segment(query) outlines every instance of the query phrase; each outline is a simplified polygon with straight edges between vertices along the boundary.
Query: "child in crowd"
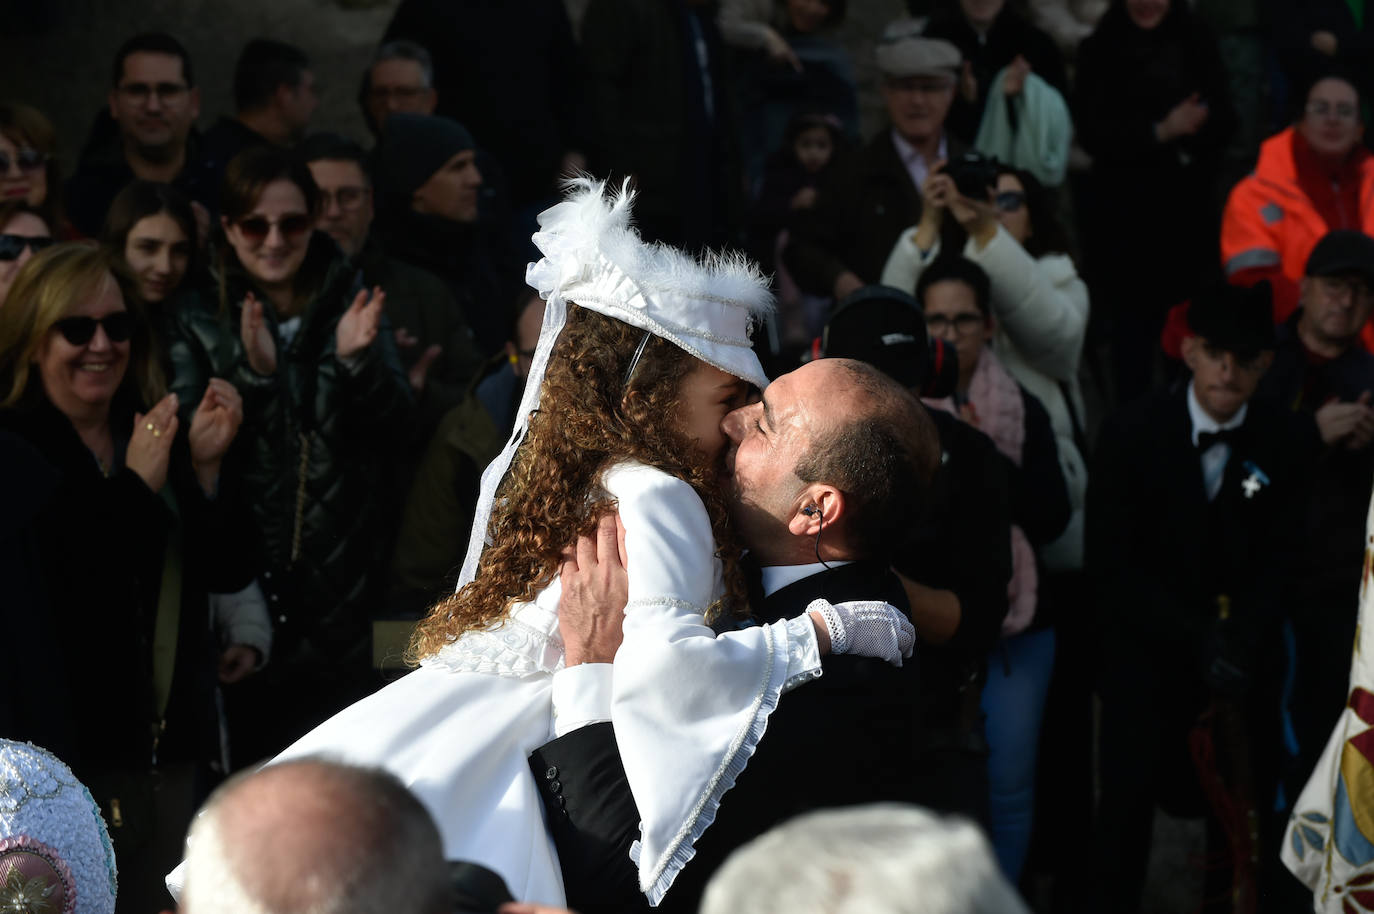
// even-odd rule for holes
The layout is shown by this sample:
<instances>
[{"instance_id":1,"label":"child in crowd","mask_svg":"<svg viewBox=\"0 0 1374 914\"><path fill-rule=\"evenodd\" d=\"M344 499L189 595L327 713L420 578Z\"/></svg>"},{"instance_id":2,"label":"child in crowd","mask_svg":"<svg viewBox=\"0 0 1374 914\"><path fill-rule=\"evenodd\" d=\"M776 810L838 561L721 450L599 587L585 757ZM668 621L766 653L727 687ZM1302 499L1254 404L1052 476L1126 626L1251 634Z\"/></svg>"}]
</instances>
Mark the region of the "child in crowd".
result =
<instances>
[{"instance_id":1,"label":"child in crowd","mask_svg":"<svg viewBox=\"0 0 1374 914\"><path fill-rule=\"evenodd\" d=\"M788 242L789 227L795 214L811 208L815 203L818 183L834 169L846 146L846 140L839 118L827 113L804 113L791 118L782 144L768 159L758 196L750 215L751 250L767 271L775 272L778 304L776 322L771 329L770 347L777 353L805 347L824 327L832 302L830 298L810 295L801 291L783 266L781 254Z\"/></svg>"}]
</instances>

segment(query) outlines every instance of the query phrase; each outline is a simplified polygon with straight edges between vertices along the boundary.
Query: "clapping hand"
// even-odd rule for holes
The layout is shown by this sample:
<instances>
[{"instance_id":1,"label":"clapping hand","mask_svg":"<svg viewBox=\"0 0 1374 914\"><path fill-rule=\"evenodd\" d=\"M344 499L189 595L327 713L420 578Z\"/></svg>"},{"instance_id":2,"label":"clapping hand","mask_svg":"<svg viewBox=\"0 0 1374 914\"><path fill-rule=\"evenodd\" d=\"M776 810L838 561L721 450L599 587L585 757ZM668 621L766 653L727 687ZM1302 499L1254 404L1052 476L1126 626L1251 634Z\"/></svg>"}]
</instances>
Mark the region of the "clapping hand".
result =
<instances>
[{"instance_id":1,"label":"clapping hand","mask_svg":"<svg viewBox=\"0 0 1374 914\"><path fill-rule=\"evenodd\" d=\"M241 311L240 334L250 368L259 375L267 376L276 373L277 356L275 343L264 317L262 303L257 300L253 293L249 292L245 297Z\"/></svg>"},{"instance_id":2,"label":"clapping hand","mask_svg":"<svg viewBox=\"0 0 1374 914\"><path fill-rule=\"evenodd\" d=\"M1157 126L1157 134L1161 142L1166 142L1177 138L1196 134L1207 120L1209 112L1207 106L1198 93L1194 92L1175 106Z\"/></svg>"},{"instance_id":3,"label":"clapping hand","mask_svg":"<svg viewBox=\"0 0 1374 914\"><path fill-rule=\"evenodd\" d=\"M350 306L338 323L336 331L336 354L339 359L346 360L356 356L375 341L379 328L385 294L379 287L374 287L370 293L365 289L358 292Z\"/></svg>"},{"instance_id":4,"label":"clapping hand","mask_svg":"<svg viewBox=\"0 0 1374 914\"><path fill-rule=\"evenodd\" d=\"M175 394L168 394L145 414L136 412L125 459L126 466L137 474L154 493L159 492L166 483L172 443L178 427L177 409L178 400Z\"/></svg>"},{"instance_id":5,"label":"clapping hand","mask_svg":"<svg viewBox=\"0 0 1374 914\"><path fill-rule=\"evenodd\" d=\"M232 384L222 378L211 378L205 393L193 416L188 438L193 467L204 492L213 494L218 478L220 464L243 420L242 398Z\"/></svg>"},{"instance_id":6,"label":"clapping hand","mask_svg":"<svg viewBox=\"0 0 1374 914\"><path fill-rule=\"evenodd\" d=\"M423 392L426 386L428 374L433 364L443 352L441 344L435 343L427 347L406 373L412 389L418 394ZM395 342L399 350L409 350L418 346L420 341L405 328L401 327L395 330Z\"/></svg>"},{"instance_id":7,"label":"clapping hand","mask_svg":"<svg viewBox=\"0 0 1374 914\"><path fill-rule=\"evenodd\" d=\"M1340 402L1333 399L1317 409L1314 417L1324 443L1331 446L1342 444L1348 449L1357 450L1367 446L1374 440L1374 410L1371 406L1371 393L1365 390L1354 402Z\"/></svg>"}]
</instances>

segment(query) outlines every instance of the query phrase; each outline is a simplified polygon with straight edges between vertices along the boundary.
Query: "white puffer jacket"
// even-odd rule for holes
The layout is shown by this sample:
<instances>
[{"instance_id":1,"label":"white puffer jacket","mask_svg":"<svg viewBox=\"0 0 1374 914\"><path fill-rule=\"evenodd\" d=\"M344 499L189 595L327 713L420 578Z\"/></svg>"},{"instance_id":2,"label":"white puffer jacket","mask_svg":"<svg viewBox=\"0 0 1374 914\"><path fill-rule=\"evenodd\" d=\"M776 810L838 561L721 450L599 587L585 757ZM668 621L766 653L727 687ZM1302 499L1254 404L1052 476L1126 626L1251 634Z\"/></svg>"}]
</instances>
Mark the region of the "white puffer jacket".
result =
<instances>
[{"instance_id":1,"label":"white puffer jacket","mask_svg":"<svg viewBox=\"0 0 1374 914\"><path fill-rule=\"evenodd\" d=\"M1060 462L1074 512L1069 525L1058 539L1041 550L1042 559L1050 570L1076 570L1083 566L1083 505L1087 482L1086 464L1075 442L1070 404L1081 421L1084 412L1077 376L1089 315L1089 299L1086 285L1079 277L1070 256L1050 253L1036 260L999 224L996 235L981 250L971 238L966 244L962 255L982 267L991 280L991 308L998 325L992 345L1010 374L1046 407L1054 429ZM912 293L925 265L939 255L939 242L924 256L915 243L915 225L899 235L882 273L881 283Z\"/></svg>"}]
</instances>

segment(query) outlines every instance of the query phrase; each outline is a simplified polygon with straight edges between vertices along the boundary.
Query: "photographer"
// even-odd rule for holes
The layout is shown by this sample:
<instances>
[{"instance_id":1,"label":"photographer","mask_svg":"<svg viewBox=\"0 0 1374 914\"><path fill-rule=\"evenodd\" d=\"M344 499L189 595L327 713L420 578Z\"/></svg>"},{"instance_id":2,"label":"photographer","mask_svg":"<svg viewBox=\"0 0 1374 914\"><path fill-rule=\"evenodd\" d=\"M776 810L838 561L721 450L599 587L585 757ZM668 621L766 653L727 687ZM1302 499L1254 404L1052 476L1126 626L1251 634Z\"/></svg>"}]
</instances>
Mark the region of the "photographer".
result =
<instances>
[{"instance_id":1,"label":"photographer","mask_svg":"<svg viewBox=\"0 0 1374 914\"><path fill-rule=\"evenodd\" d=\"M1082 506L1088 478L1080 446L1083 409L1077 378L1089 313L1088 291L1077 272L1045 191L1032 176L971 154L933 171L922 188L926 205L918 225L902 233L894 246L882 274L882 284L906 290L914 289L924 269L942 252L941 236L950 220L958 224L969 236L962 255L984 269L991 283L991 316L996 328L990 344L1011 375L1046 407L1053 427L1062 470L1074 513L1065 534L1045 548L1042 555L1051 571L1075 571L1082 568Z\"/></svg>"}]
</instances>

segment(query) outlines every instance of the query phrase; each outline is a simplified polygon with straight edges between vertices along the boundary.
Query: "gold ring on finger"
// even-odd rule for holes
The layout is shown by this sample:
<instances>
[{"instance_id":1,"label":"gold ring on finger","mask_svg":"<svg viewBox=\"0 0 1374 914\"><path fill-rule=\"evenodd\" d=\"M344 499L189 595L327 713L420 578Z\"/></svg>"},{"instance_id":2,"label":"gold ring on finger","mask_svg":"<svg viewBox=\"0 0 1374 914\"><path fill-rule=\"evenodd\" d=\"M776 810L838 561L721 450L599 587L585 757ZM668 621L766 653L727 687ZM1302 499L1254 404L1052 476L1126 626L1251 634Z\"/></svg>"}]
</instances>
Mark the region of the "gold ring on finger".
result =
<instances>
[{"instance_id":1,"label":"gold ring on finger","mask_svg":"<svg viewBox=\"0 0 1374 914\"><path fill-rule=\"evenodd\" d=\"M155 425L149 421L145 426L146 430L151 431L155 431L156 429Z\"/></svg>"},{"instance_id":2,"label":"gold ring on finger","mask_svg":"<svg viewBox=\"0 0 1374 914\"><path fill-rule=\"evenodd\" d=\"M162 434L162 430L155 427L152 430L152 435L156 438L160 438Z\"/></svg>"}]
</instances>

